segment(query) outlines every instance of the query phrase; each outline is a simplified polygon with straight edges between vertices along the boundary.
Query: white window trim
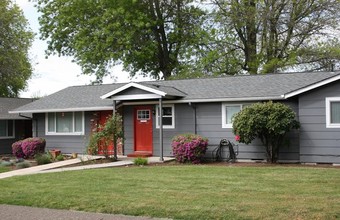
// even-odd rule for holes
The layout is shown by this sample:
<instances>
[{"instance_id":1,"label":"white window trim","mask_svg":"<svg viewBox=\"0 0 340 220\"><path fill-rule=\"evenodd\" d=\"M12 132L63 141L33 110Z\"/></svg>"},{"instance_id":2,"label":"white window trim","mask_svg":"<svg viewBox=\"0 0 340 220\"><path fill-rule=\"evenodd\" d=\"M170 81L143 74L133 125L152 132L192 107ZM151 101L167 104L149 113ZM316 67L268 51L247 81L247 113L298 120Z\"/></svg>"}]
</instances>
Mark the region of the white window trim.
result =
<instances>
[{"instance_id":1,"label":"white window trim","mask_svg":"<svg viewBox=\"0 0 340 220\"><path fill-rule=\"evenodd\" d=\"M6 127L7 131L6 131L8 134L8 123L11 122L13 123L13 129L12 134L14 135L10 136L0 136L0 139L14 139L15 137L15 125L14 120L4 120L7 122L7 126Z\"/></svg>"},{"instance_id":2,"label":"white window trim","mask_svg":"<svg viewBox=\"0 0 340 220\"><path fill-rule=\"evenodd\" d=\"M250 103L236 104L222 103L221 107L222 109L222 128L232 128L232 123L228 124L224 122L226 122L226 107L240 106L238 107L240 107L240 111L245 107L249 106L250 105L254 103Z\"/></svg>"},{"instance_id":3,"label":"white window trim","mask_svg":"<svg viewBox=\"0 0 340 220\"><path fill-rule=\"evenodd\" d=\"M326 97L326 102L325 100L326 104L326 128L340 128L340 123L331 123L331 104L330 106L331 102L337 101L335 102L340 102L340 97Z\"/></svg>"},{"instance_id":4,"label":"white window trim","mask_svg":"<svg viewBox=\"0 0 340 220\"><path fill-rule=\"evenodd\" d=\"M162 105L162 107L171 107L172 109L172 124L171 126L167 125L163 125L163 129L174 129L175 127L175 109L174 104L170 104L172 105ZM158 111L159 107L159 105L156 105L156 128L158 129L160 128L159 123L158 117L159 117Z\"/></svg>"},{"instance_id":5,"label":"white window trim","mask_svg":"<svg viewBox=\"0 0 340 220\"><path fill-rule=\"evenodd\" d=\"M48 113L45 114L45 134L48 135L53 135L60 136L58 135L66 136L83 135L84 135L84 125L85 127L84 118L84 112L80 112L82 113L82 131L80 132L50 132L48 130ZM73 130L74 128L75 120L74 113L76 112L72 112L73 122ZM56 117L54 117L55 123L55 131L56 131ZM49 112L52 113L56 113L54 112Z\"/></svg>"}]
</instances>

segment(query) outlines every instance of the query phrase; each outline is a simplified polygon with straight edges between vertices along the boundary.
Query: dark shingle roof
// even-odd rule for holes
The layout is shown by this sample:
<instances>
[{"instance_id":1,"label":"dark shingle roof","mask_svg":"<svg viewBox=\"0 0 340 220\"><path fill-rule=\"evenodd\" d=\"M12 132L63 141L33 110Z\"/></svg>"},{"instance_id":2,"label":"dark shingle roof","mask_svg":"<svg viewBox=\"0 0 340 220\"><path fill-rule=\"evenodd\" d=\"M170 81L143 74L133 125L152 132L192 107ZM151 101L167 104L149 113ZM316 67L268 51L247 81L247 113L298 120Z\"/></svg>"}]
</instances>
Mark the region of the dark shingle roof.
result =
<instances>
[{"instance_id":1,"label":"dark shingle roof","mask_svg":"<svg viewBox=\"0 0 340 220\"><path fill-rule=\"evenodd\" d=\"M152 83L154 84L177 87L175 88L188 94L184 99L190 100L195 99L208 99L225 98L223 99L232 98L239 99L259 97L279 97L286 94L306 87L335 76L340 75L340 71L336 73L332 72L308 72L304 73L292 73L278 74L256 75L245 75L216 78L196 79L164 81L157 81Z\"/></svg>"},{"instance_id":2,"label":"dark shingle roof","mask_svg":"<svg viewBox=\"0 0 340 220\"><path fill-rule=\"evenodd\" d=\"M17 119L26 119L24 118L19 116L19 114L9 114L9 110L10 111L19 107L25 105L29 103L32 103L33 100L31 99L13 98L2 98L1 96L0 101L0 119L8 119L12 120ZM27 115L26 113L26 116L30 117L33 115Z\"/></svg>"},{"instance_id":3,"label":"dark shingle roof","mask_svg":"<svg viewBox=\"0 0 340 220\"><path fill-rule=\"evenodd\" d=\"M307 72L303 73L290 73L278 74L256 75L244 75L215 78L193 79L165 81L158 81L140 82L141 85L164 92L170 95L179 97L178 100L185 101L191 101L235 100L249 100L260 99L264 100L275 99L284 99L284 95L288 94L333 78L340 76L340 72ZM127 84L125 83L116 84L85 86L76 86L67 88L44 98L16 109L14 112L41 112L61 110L67 109L71 111L80 110L91 110L108 109L112 108L112 100L102 100L100 97Z\"/></svg>"}]
</instances>

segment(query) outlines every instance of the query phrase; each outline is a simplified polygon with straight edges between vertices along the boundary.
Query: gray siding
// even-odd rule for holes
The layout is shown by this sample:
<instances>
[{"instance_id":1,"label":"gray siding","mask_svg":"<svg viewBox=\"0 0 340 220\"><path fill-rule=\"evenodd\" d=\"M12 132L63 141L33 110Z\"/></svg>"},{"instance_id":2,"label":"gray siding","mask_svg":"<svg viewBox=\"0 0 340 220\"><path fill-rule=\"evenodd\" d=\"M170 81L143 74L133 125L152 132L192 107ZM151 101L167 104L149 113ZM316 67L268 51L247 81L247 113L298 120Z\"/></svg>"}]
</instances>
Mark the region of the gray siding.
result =
<instances>
[{"instance_id":1,"label":"gray siding","mask_svg":"<svg viewBox=\"0 0 340 220\"><path fill-rule=\"evenodd\" d=\"M133 95L148 94L152 94L154 93L147 92L147 91L132 87L131 87L127 89L122 91L115 95Z\"/></svg>"},{"instance_id":2,"label":"gray siding","mask_svg":"<svg viewBox=\"0 0 340 220\"><path fill-rule=\"evenodd\" d=\"M124 106L123 109L123 114L124 132L124 150L123 154L126 155L134 152L134 110L133 106Z\"/></svg>"},{"instance_id":3,"label":"gray siding","mask_svg":"<svg viewBox=\"0 0 340 220\"><path fill-rule=\"evenodd\" d=\"M195 129L194 124L194 109L190 106L187 104L176 104L174 108L175 112L175 128L171 129L163 129L163 140L164 152L164 156L173 156L172 152L171 141L173 137L179 134L188 133L194 133ZM153 133L154 150L154 154L156 155L160 155L160 150L159 133L159 129L156 129L156 124L155 122L156 118L154 118Z\"/></svg>"},{"instance_id":4,"label":"gray siding","mask_svg":"<svg viewBox=\"0 0 340 220\"><path fill-rule=\"evenodd\" d=\"M193 106L186 104L175 104L175 129L164 129L163 134L164 156L172 156L171 139L176 135L186 133L195 133L195 108L196 110L196 130L198 134L209 139L209 144L206 156L207 160L212 158L212 152L218 145L222 138L226 138L234 142L234 135L231 128L222 128L222 111L221 103L200 103ZM134 152L134 122L133 118L134 106L124 106L124 133L125 137L124 148L124 154L126 155ZM239 152L238 159L247 159L260 160L265 159L265 151L260 141L255 140L251 145L239 144ZM281 149L279 157L280 160L291 160L295 161L299 160L299 141L298 132L295 131L288 135L289 143ZM160 155L159 142L159 129L156 128L156 120L154 115L153 118L153 153L156 157ZM291 101L286 103L286 104L291 106L296 112L298 105L296 101Z\"/></svg>"},{"instance_id":5,"label":"gray siding","mask_svg":"<svg viewBox=\"0 0 340 220\"><path fill-rule=\"evenodd\" d=\"M206 156L210 158L213 156L212 151L218 146L221 139L225 138L235 143L235 136L233 133L231 128L222 128L222 117L221 119L222 112L221 103L203 103L198 105L197 106L197 133L205 137L209 138L209 144L208 151ZM259 140L254 140L251 144L247 145L239 143L238 146L239 154L236 158L241 159L261 160L266 158L264 148ZM287 139L289 140L285 146L280 150L279 160L290 160L295 161L299 160L299 140L297 131L293 131L288 135ZM297 112L297 103L294 101L284 103L290 106L293 110ZM232 104L241 104L239 103L229 103Z\"/></svg>"},{"instance_id":6,"label":"gray siding","mask_svg":"<svg viewBox=\"0 0 340 220\"><path fill-rule=\"evenodd\" d=\"M82 154L86 153L87 144L89 140L91 127L90 123L93 116L93 112L84 112L85 128L85 135L46 135L45 126L45 114L43 113L33 115L35 122L35 127L33 127L34 132L36 137L44 138L46 141L46 150L56 149L60 149L62 153L82 153Z\"/></svg>"},{"instance_id":7,"label":"gray siding","mask_svg":"<svg viewBox=\"0 0 340 220\"><path fill-rule=\"evenodd\" d=\"M31 132L30 131L28 131L32 129L31 124L31 120L15 120L14 124L15 128L15 136L14 138L4 139L0 139L0 154L12 154L12 144L17 141L20 140L27 138L31 136Z\"/></svg>"},{"instance_id":8,"label":"gray siding","mask_svg":"<svg viewBox=\"0 0 340 220\"><path fill-rule=\"evenodd\" d=\"M326 104L325 97L340 97L340 82L336 82L313 91L300 95L299 100L299 116L301 125L300 132L300 161L308 163L340 163L340 128L326 128L326 112L325 108Z\"/></svg>"},{"instance_id":9,"label":"gray siding","mask_svg":"<svg viewBox=\"0 0 340 220\"><path fill-rule=\"evenodd\" d=\"M175 135L185 133L194 132L194 109L187 104L176 104L175 107L175 129L163 129L163 136L164 156L172 156L171 144L171 140ZM124 106L124 134L125 138L124 147L124 154L126 155L134 152L134 148L134 114L133 116L134 110L134 106ZM154 114L153 116L153 155L158 156L160 155L159 129L156 128L156 119ZM152 106L155 108L155 105Z\"/></svg>"}]
</instances>

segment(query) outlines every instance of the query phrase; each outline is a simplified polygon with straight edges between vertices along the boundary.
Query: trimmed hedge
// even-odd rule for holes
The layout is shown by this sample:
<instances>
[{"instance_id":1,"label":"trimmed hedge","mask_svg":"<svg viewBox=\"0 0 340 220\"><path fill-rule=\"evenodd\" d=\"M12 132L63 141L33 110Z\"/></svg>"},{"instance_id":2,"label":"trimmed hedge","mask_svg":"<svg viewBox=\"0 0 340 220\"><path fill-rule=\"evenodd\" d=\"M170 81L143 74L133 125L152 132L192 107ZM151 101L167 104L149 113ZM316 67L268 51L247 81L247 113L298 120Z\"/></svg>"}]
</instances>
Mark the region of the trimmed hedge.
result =
<instances>
[{"instance_id":1,"label":"trimmed hedge","mask_svg":"<svg viewBox=\"0 0 340 220\"><path fill-rule=\"evenodd\" d=\"M45 139L41 138L26 138L28 139L21 140L16 142L12 144L12 149L13 155L17 157L18 158L32 158L37 154L44 153L45 151L46 142Z\"/></svg>"}]
</instances>

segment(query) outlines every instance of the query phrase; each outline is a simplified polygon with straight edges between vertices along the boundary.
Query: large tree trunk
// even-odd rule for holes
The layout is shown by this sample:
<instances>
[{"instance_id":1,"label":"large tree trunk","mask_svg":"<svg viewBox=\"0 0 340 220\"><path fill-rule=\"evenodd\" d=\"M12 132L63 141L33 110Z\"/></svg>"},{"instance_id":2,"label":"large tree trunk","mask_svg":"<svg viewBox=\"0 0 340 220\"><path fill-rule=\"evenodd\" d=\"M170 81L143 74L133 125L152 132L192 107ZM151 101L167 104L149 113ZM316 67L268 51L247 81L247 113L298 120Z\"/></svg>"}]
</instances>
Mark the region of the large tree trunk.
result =
<instances>
[{"instance_id":1,"label":"large tree trunk","mask_svg":"<svg viewBox=\"0 0 340 220\"><path fill-rule=\"evenodd\" d=\"M246 39L247 39L245 47L246 48L245 53L246 61L248 68L249 73L252 74L257 74L258 72L257 48L257 41L256 20L256 5L255 0L245 0L246 8L248 8L248 14L247 16L248 18L246 22Z\"/></svg>"}]
</instances>

